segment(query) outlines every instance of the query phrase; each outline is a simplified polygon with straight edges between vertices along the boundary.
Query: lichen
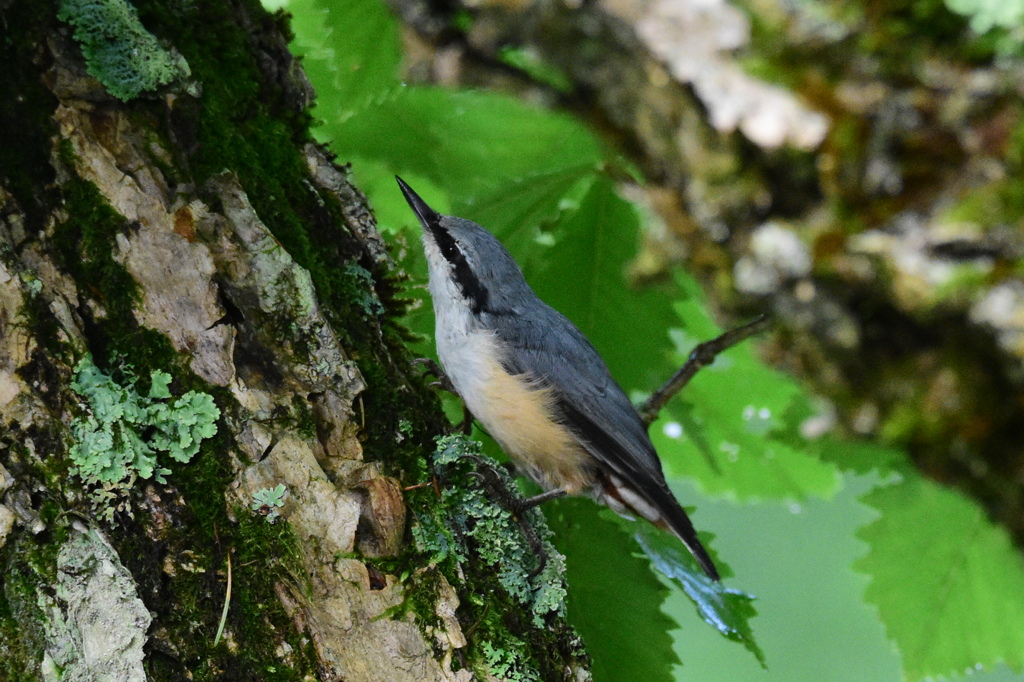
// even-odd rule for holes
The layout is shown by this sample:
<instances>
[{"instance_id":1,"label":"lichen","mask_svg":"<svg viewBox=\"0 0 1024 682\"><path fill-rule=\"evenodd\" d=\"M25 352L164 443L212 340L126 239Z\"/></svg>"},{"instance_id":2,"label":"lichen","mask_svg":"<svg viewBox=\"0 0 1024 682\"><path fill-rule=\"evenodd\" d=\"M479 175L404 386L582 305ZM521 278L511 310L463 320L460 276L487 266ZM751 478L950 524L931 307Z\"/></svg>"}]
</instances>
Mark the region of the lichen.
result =
<instances>
[{"instance_id":1,"label":"lichen","mask_svg":"<svg viewBox=\"0 0 1024 682\"><path fill-rule=\"evenodd\" d=\"M524 513L526 521L534 527L547 560L538 558L511 511L489 497L470 477L476 461L483 467L491 467L508 490L515 490L515 483L499 464L481 454L479 443L457 433L439 438L432 459L435 475L452 482L441 491L441 503L432 517L423 517L411 529L419 551L428 552L435 563L451 560L461 564L467 562L471 550L497 575L500 583L513 598L531 611L534 624L542 628L548 614L564 615L565 607L564 558L550 542L551 533L537 507ZM535 577L530 573L538 568L539 572Z\"/></svg>"},{"instance_id":2,"label":"lichen","mask_svg":"<svg viewBox=\"0 0 1024 682\"><path fill-rule=\"evenodd\" d=\"M214 435L220 412L209 394L189 391L171 403L170 374L155 369L150 376L150 388L147 394L140 394L136 388L137 378L129 365L122 364L119 369L123 383L116 382L94 364L91 356L87 355L76 366L76 378L71 384L72 390L86 400L86 413L72 421L71 431L75 441L68 453L75 465L71 472L80 477L85 485L93 489L92 499L103 517L110 520L117 507L109 504L125 493L139 477L164 483L169 470L159 464L157 454L163 451L176 461L187 464L198 452L202 441Z\"/></svg>"},{"instance_id":3,"label":"lichen","mask_svg":"<svg viewBox=\"0 0 1024 682\"><path fill-rule=\"evenodd\" d=\"M483 657L489 671L495 678L508 682L540 682L541 680L536 670L523 666L524 648L520 642L513 642L510 648L506 648L488 641L484 641L480 644Z\"/></svg>"},{"instance_id":4,"label":"lichen","mask_svg":"<svg viewBox=\"0 0 1024 682\"><path fill-rule=\"evenodd\" d=\"M423 627L431 628L436 585L430 576L439 571L457 589L461 600L458 616L471 643L465 656L466 664L499 679L523 680L561 679L567 670L587 660L578 637L564 622L566 589L564 559L550 543L551 534L539 509L525 511L526 531L506 507L508 502L490 490L496 480L511 496L518 496L515 481L499 464L481 454L480 443L456 433L439 439L429 459L423 482L436 482L408 493L413 516L411 556L413 565L423 566L424 560L436 570L406 574L396 566L390 567L406 577L407 601ZM487 469L491 483L482 487L478 475Z\"/></svg>"},{"instance_id":5,"label":"lichen","mask_svg":"<svg viewBox=\"0 0 1024 682\"><path fill-rule=\"evenodd\" d=\"M277 509L284 506L284 497L287 492L287 487L283 484L279 484L273 488L267 488L261 489L253 493L253 498L249 507L259 515L265 517L269 523L274 523L281 517Z\"/></svg>"},{"instance_id":6,"label":"lichen","mask_svg":"<svg viewBox=\"0 0 1024 682\"><path fill-rule=\"evenodd\" d=\"M98 79L112 95L123 101L132 100L141 94L186 78L191 74L188 64L181 54L162 48L155 37L140 22L136 9L126 0L61 0L58 17L74 26L74 37L80 43L89 73Z\"/></svg>"},{"instance_id":7,"label":"lichen","mask_svg":"<svg viewBox=\"0 0 1024 682\"><path fill-rule=\"evenodd\" d=\"M349 263L345 268L346 273L358 283L356 302L367 316L379 316L385 312L385 308L374 291L372 274L357 263Z\"/></svg>"}]
</instances>

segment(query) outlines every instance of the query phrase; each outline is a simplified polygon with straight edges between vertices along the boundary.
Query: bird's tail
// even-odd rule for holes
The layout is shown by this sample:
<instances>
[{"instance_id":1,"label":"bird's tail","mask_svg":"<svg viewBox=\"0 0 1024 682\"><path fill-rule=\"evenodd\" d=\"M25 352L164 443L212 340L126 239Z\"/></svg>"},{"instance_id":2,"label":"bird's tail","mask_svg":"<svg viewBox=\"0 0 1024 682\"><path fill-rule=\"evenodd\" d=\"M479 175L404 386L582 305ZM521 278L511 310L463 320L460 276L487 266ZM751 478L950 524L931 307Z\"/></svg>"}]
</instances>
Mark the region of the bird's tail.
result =
<instances>
[{"instance_id":1,"label":"bird's tail","mask_svg":"<svg viewBox=\"0 0 1024 682\"><path fill-rule=\"evenodd\" d=\"M673 504L678 513L669 515L668 520L663 516L660 523L655 521L654 525L670 531L679 538L698 562L704 572L715 581L720 581L720 576L710 556L700 541L693 525L688 516L677 501L673 498Z\"/></svg>"},{"instance_id":2,"label":"bird's tail","mask_svg":"<svg viewBox=\"0 0 1024 682\"><path fill-rule=\"evenodd\" d=\"M650 500L648 496L642 496L626 484L616 475L607 473L599 490L598 501L608 506L621 515L642 517L660 529L670 531L680 539L697 561L704 572L715 581L720 581L720 576L710 556L700 541L693 525L685 511L667 488L657 490L656 501Z\"/></svg>"}]
</instances>

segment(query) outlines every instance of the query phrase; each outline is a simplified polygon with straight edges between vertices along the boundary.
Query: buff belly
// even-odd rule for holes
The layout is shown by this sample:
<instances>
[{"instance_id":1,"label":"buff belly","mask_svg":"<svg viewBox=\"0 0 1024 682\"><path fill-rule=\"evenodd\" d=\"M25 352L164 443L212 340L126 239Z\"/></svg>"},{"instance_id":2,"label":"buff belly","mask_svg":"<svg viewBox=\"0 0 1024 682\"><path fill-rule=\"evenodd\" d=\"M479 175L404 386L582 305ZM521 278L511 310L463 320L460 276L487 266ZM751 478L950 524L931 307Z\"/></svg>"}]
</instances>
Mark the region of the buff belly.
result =
<instances>
[{"instance_id":1,"label":"buff belly","mask_svg":"<svg viewBox=\"0 0 1024 682\"><path fill-rule=\"evenodd\" d=\"M438 352L446 372L470 411L522 471L546 490L562 488L571 496L588 492L595 480L594 460L583 448L570 430L555 420L554 401L550 390L542 387L538 378L510 374L502 367L495 337L490 333L478 331L465 334L456 339L438 337ZM456 341L457 353L451 353L444 341Z\"/></svg>"}]
</instances>

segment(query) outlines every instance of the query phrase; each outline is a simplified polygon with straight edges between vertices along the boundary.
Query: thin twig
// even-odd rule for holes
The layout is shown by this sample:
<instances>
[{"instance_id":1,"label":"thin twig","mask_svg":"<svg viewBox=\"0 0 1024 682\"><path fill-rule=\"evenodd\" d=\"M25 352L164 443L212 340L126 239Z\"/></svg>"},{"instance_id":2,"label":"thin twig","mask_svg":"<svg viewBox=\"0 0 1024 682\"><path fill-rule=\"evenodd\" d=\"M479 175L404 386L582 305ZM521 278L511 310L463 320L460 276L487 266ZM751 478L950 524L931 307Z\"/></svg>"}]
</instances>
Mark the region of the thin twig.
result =
<instances>
[{"instance_id":1,"label":"thin twig","mask_svg":"<svg viewBox=\"0 0 1024 682\"><path fill-rule=\"evenodd\" d=\"M482 622L488 611L490 604L486 602L479 618L470 628L464 635L466 640L469 640Z\"/></svg>"},{"instance_id":2,"label":"thin twig","mask_svg":"<svg viewBox=\"0 0 1024 682\"><path fill-rule=\"evenodd\" d=\"M413 490L419 489L432 486L434 484L430 481L424 482L404 487L402 492L407 492Z\"/></svg>"},{"instance_id":3,"label":"thin twig","mask_svg":"<svg viewBox=\"0 0 1024 682\"><path fill-rule=\"evenodd\" d=\"M231 554L229 549L227 556L227 586L225 598L220 621L215 637L214 646L216 647L223 633L227 618L232 588L232 573Z\"/></svg>"},{"instance_id":4,"label":"thin twig","mask_svg":"<svg viewBox=\"0 0 1024 682\"><path fill-rule=\"evenodd\" d=\"M665 404L683 388L701 368L711 364L719 354L746 339L766 329L771 323L770 315L762 314L750 322L737 328L727 331L715 338L698 344L691 353L687 361L662 387L653 393L650 397L638 410L645 424L649 425L655 420Z\"/></svg>"}]
</instances>

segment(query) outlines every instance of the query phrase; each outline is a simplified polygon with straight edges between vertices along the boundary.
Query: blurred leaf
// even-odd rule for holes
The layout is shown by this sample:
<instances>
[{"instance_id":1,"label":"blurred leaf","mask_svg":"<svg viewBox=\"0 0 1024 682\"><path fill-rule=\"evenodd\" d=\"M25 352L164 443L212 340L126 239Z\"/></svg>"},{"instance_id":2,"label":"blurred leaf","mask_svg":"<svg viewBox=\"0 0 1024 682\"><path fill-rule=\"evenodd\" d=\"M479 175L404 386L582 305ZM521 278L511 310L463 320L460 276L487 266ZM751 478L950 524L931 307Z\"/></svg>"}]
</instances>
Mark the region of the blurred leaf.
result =
<instances>
[{"instance_id":1,"label":"blurred leaf","mask_svg":"<svg viewBox=\"0 0 1024 682\"><path fill-rule=\"evenodd\" d=\"M459 199L461 208L472 207L480 198L510 190L516 179L586 165L597 166L605 156L601 145L580 123L569 117L528 105L503 95L480 92L461 92L431 87L407 87L377 101L345 120L337 116L328 117L319 134L331 141L333 150L342 158L385 159L395 168L427 178Z\"/></svg>"},{"instance_id":2,"label":"blurred leaf","mask_svg":"<svg viewBox=\"0 0 1024 682\"><path fill-rule=\"evenodd\" d=\"M792 379L758 362L751 346L752 339L723 353L712 365L700 371L651 427L651 436L663 459L669 477L683 475L695 478L705 492L743 499L801 499L810 495L829 497L838 490L841 480L833 465L818 458L813 447L804 446L791 436L799 431L797 420L812 412L807 396ZM675 277L685 295L673 306L678 316L672 334L676 344L673 367L682 366L694 346L721 333L704 306L698 284L681 270Z\"/></svg>"},{"instance_id":3,"label":"blurred leaf","mask_svg":"<svg viewBox=\"0 0 1024 682\"><path fill-rule=\"evenodd\" d=\"M304 57L302 65L318 94L318 103L313 115L334 121L343 121L357 112L371 106L373 102L400 88L398 73L402 52L398 23L384 3L361 0L290 0L284 8L292 14L291 26L296 37L291 46L292 50Z\"/></svg>"},{"instance_id":4,"label":"blurred leaf","mask_svg":"<svg viewBox=\"0 0 1024 682\"><path fill-rule=\"evenodd\" d=\"M648 682L670 682L675 679L672 667L680 662L674 651L670 631L679 626L660 608L670 590L651 573L648 560L636 556L636 543L615 521L604 518L598 507L588 500L562 499L545 506L545 515L555 535L554 545L566 556L569 609L569 617L582 636L592 657L592 670L595 682L619 682L626 679Z\"/></svg>"},{"instance_id":5,"label":"blurred leaf","mask_svg":"<svg viewBox=\"0 0 1024 682\"><path fill-rule=\"evenodd\" d=\"M1024 667L1024 563L1004 529L992 523L977 504L954 491L912 474L901 483L871 491L861 500L881 513L881 517L858 533L871 546L868 554L855 565L872 579L865 598L877 606L888 634L902 653L905 674L910 680L960 674L1002 662L1019 671Z\"/></svg>"},{"instance_id":6,"label":"blurred leaf","mask_svg":"<svg viewBox=\"0 0 1024 682\"><path fill-rule=\"evenodd\" d=\"M693 558L677 538L646 523L638 523L634 537L657 570L677 582L691 599L702 619L730 639L740 643L752 653L763 667L767 668L764 654L754 639L749 621L758 613L753 605L754 597L737 590L727 588L720 582L713 581L703 573Z\"/></svg>"},{"instance_id":7,"label":"blurred leaf","mask_svg":"<svg viewBox=\"0 0 1024 682\"><path fill-rule=\"evenodd\" d=\"M875 472L883 476L912 472L913 468L906 454L892 447L869 441L855 440L842 440L832 437L825 437L808 443L823 459L833 463L842 471L865 475Z\"/></svg>"},{"instance_id":8,"label":"blurred leaf","mask_svg":"<svg viewBox=\"0 0 1024 682\"><path fill-rule=\"evenodd\" d=\"M386 160L375 159L349 158L352 165L352 176L358 188L365 193L376 217L378 226L384 234L391 235L407 231L411 243L420 251L421 228L418 221L398 187L395 178L396 172ZM447 193L427 178L403 170L399 173L432 208L440 213L448 214L452 212Z\"/></svg>"},{"instance_id":9,"label":"blurred leaf","mask_svg":"<svg viewBox=\"0 0 1024 682\"><path fill-rule=\"evenodd\" d=\"M459 201L453 210L459 215L483 224L505 244L532 281L532 273L540 262L549 261L548 247L556 242L558 227L565 217L577 211L581 200L596 179L598 170L594 163L587 163L514 179L495 191L470 202Z\"/></svg>"},{"instance_id":10,"label":"blurred leaf","mask_svg":"<svg viewBox=\"0 0 1024 682\"><path fill-rule=\"evenodd\" d=\"M671 290L653 287L637 290L626 283L626 271L638 248L640 223L638 214L633 206L619 197L610 178L603 174L596 177L574 211L563 212L561 221L553 230L556 240L552 248L538 249L544 257L533 260L524 271L531 285L541 298L567 316L584 332L600 353L618 382L628 391L655 387L674 371L670 358L672 345L664 330L674 322ZM526 259L519 254L514 254L521 263Z\"/></svg>"}]
</instances>

